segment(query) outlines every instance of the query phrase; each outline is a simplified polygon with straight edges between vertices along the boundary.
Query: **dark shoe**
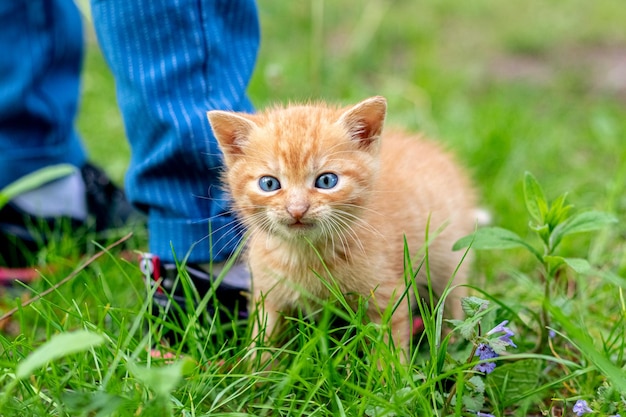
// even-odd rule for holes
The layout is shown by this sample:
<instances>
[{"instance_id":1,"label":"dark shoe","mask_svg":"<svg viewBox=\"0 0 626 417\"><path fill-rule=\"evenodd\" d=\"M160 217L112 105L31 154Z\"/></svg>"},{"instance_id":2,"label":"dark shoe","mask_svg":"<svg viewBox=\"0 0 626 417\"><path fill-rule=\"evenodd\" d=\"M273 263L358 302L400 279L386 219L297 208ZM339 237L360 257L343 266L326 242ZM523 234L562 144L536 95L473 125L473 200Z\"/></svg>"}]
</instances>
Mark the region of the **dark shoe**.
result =
<instances>
[{"instance_id":1,"label":"dark shoe","mask_svg":"<svg viewBox=\"0 0 626 417\"><path fill-rule=\"evenodd\" d=\"M50 242L68 234L84 235L90 232L100 233L107 230L120 227L133 221L143 222L143 216L132 207L125 197L124 192L113 184L103 171L88 163L80 170L85 185L88 216L87 220L83 222L69 217L51 218L43 218L26 213L14 204L9 203L0 210L0 281L9 281L14 279L26 280L28 268L34 264L38 252ZM10 277L15 274L15 278Z\"/></svg>"},{"instance_id":2,"label":"dark shoe","mask_svg":"<svg viewBox=\"0 0 626 417\"><path fill-rule=\"evenodd\" d=\"M248 318L247 303L247 295L249 291L249 274L244 265L236 263L214 289L217 277L211 275L198 265L187 264L183 267L186 273L180 274L176 264L161 263L158 256L148 253L143 253L140 259L140 269L151 284L157 286L153 301L153 315L159 316L164 310L167 314L167 319L171 321L179 320L178 313L188 314L189 300L193 299L191 307L195 308L198 302L210 292L214 290L214 299L210 299L207 305L208 316L213 317L218 313L223 322L228 322L234 320L244 320ZM197 293L197 299L186 295L182 279L187 279L187 275ZM217 299L217 303L212 302Z\"/></svg>"},{"instance_id":3,"label":"dark shoe","mask_svg":"<svg viewBox=\"0 0 626 417\"><path fill-rule=\"evenodd\" d=\"M139 221L142 222L146 220L143 217L128 201L123 190L115 185L105 173L105 172L91 164L86 163L81 170L81 174L85 184L86 192L87 209L91 220L94 223L95 231L98 232L122 227L130 223Z\"/></svg>"}]
</instances>

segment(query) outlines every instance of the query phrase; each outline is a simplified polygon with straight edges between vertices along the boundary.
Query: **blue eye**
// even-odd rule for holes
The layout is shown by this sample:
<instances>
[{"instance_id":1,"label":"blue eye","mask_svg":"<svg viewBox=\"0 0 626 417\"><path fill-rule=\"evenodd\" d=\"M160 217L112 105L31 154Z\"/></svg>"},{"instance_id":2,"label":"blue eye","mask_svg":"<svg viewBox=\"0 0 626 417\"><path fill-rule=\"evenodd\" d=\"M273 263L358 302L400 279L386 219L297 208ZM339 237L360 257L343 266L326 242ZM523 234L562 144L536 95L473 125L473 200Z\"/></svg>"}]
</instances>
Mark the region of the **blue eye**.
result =
<instances>
[{"instance_id":1,"label":"blue eye","mask_svg":"<svg viewBox=\"0 0 626 417\"><path fill-rule=\"evenodd\" d=\"M315 187L321 189L332 189L337 185L338 181L338 176L333 173L324 173L317 177L315 183Z\"/></svg>"},{"instance_id":2,"label":"blue eye","mask_svg":"<svg viewBox=\"0 0 626 417\"><path fill-rule=\"evenodd\" d=\"M270 176L264 176L259 179L258 185L259 184L260 189L266 192L270 192L275 191L281 188L280 182L277 178Z\"/></svg>"}]
</instances>

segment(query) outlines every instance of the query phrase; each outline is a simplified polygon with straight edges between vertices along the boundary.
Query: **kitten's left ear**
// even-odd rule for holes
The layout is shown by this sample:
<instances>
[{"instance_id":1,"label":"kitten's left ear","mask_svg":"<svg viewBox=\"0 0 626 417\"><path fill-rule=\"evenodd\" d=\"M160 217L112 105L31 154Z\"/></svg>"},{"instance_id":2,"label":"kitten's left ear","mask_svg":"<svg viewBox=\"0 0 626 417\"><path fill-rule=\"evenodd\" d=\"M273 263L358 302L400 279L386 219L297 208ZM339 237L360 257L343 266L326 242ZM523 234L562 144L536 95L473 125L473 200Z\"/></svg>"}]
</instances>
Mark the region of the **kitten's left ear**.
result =
<instances>
[{"instance_id":1,"label":"kitten's left ear","mask_svg":"<svg viewBox=\"0 0 626 417\"><path fill-rule=\"evenodd\" d=\"M381 96L376 96L367 99L357 104L342 114L337 123L343 124L347 129L352 139L358 142L362 148L368 148L380 138L386 114L387 103L385 98Z\"/></svg>"},{"instance_id":2,"label":"kitten's left ear","mask_svg":"<svg viewBox=\"0 0 626 417\"><path fill-rule=\"evenodd\" d=\"M207 116L219 145L224 154L226 163L229 164L235 158L243 153L243 148L252 129L256 127L255 123L242 115L232 112L215 110L207 112Z\"/></svg>"}]
</instances>

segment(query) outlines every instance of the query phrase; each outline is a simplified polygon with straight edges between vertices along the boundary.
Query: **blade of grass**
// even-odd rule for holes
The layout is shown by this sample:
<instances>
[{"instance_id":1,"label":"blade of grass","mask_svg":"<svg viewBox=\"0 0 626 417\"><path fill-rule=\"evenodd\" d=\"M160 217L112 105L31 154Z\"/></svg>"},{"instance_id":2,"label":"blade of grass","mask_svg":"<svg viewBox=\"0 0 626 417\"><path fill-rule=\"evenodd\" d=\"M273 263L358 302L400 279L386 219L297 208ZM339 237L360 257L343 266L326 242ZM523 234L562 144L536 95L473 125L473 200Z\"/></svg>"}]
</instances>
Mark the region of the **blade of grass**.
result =
<instances>
[{"instance_id":1,"label":"blade of grass","mask_svg":"<svg viewBox=\"0 0 626 417\"><path fill-rule=\"evenodd\" d=\"M31 173L10 184L1 190L0 191L0 209L10 201L17 196L28 191L35 189L47 183L71 174L76 171L76 167L68 164L61 164L57 165L49 166Z\"/></svg>"}]
</instances>

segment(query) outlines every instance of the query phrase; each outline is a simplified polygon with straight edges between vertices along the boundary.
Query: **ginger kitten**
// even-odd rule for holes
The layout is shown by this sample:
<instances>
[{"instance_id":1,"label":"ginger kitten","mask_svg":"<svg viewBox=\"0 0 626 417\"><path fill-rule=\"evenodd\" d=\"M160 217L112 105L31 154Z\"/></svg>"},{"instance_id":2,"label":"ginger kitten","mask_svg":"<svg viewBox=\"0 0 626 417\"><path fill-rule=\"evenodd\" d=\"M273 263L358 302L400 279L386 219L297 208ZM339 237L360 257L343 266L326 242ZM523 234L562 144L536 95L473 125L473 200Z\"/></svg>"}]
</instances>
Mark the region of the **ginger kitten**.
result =
<instances>
[{"instance_id":1,"label":"ginger kitten","mask_svg":"<svg viewBox=\"0 0 626 417\"><path fill-rule=\"evenodd\" d=\"M232 195L235 210L249 231L247 255L252 278L251 310L257 308L260 315L256 323L264 323L268 337L281 327L281 313L290 314L295 308L309 304L307 293L323 300L331 297L321 278L334 281L344 294L357 294L370 298L368 316L374 322L381 322L380 313L405 293L404 262L404 238L413 256L424 247L426 230L429 219L429 262L433 289L436 295L441 295L464 255L451 249L456 240L473 232L475 225L475 197L466 175L450 156L436 145L417 136L396 132L382 134L386 111L386 100L382 97L372 97L348 108L338 108L326 105L297 105L273 109L254 115L217 111L208 111L208 117L225 159L226 170L224 179ZM407 302L401 302L390 322L395 345L407 349L412 333L411 313ZM464 288L457 288L446 301L447 315L458 318L461 313L459 298L465 294ZM416 283L422 297L426 298L426 270L421 268ZM462 265L456 274L454 284L465 284L467 268ZM254 336L264 337L256 324Z\"/></svg>"}]
</instances>

